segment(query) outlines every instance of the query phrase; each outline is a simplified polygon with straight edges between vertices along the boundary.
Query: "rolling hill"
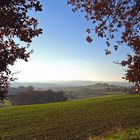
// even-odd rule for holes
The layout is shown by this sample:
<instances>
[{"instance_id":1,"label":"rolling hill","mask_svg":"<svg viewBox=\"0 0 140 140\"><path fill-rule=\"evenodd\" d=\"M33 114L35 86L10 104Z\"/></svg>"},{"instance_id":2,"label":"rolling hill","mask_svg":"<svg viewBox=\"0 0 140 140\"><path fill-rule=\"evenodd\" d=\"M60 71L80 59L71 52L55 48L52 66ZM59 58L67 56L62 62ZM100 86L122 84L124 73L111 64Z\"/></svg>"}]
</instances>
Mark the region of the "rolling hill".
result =
<instances>
[{"instance_id":1,"label":"rolling hill","mask_svg":"<svg viewBox=\"0 0 140 140\"><path fill-rule=\"evenodd\" d=\"M115 95L113 96L107 96L92 98L76 100L58 103L43 104L37 105L20 106L12 107L0 108L0 140L18 140L22 139L37 140L87 140L91 135L92 137L105 135L111 132L115 132L119 130L123 130L135 128L140 128L140 95Z\"/></svg>"}]
</instances>

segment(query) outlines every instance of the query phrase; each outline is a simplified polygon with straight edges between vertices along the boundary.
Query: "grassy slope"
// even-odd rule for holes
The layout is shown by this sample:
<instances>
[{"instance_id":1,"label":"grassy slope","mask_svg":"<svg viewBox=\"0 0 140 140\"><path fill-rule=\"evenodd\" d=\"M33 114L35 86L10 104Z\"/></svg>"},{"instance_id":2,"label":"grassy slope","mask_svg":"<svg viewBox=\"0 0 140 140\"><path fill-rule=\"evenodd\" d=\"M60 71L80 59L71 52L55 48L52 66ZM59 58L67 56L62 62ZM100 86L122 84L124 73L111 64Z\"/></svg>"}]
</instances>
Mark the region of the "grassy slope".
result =
<instances>
[{"instance_id":1,"label":"grassy slope","mask_svg":"<svg viewBox=\"0 0 140 140\"><path fill-rule=\"evenodd\" d=\"M140 140L140 129L128 129L121 131L121 130L115 133L107 134L109 135L101 136L89 137L88 140Z\"/></svg>"},{"instance_id":2,"label":"grassy slope","mask_svg":"<svg viewBox=\"0 0 140 140\"><path fill-rule=\"evenodd\" d=\"M19 140L22 139L33 139L36 137L37 140L43 139L50 140L84 140L90 135L100 135L107 132L119 129L131 128L135 127L136 128L140 127L140 95L123 95L119 96L102 97L87 99L78 100L61 103L56 103L37 105L28 106L14 107L0 108L0 139L4 138L5 139L15 139Z\"/></svg>"}]
</instances>

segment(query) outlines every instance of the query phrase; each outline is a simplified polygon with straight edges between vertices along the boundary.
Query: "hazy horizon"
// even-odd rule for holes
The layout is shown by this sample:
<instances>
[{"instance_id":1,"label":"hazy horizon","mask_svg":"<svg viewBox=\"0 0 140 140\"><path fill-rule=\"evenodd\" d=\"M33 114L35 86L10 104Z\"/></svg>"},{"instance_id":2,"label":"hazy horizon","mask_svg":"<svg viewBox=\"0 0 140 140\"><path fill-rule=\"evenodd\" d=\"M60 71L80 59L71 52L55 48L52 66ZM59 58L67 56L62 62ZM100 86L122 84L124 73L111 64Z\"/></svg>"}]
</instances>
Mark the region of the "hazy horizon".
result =
<instances>
[{"instance_id":1,"label":"hazy horizon","mask_svg":"<svg viewBox=\"0 0 140 140\"><path fill-rule=\"evenodd\" d=\"M16 83L56 83L65 82L63 83L70 82L98 82L96 83L100 82L98 83L103 82L111 82L124 83L129 83L129 82L125 80L121 81L106 81L108 80L104 81L103 80L101 81L95 80L97 81L91 80L53 80L39 81L21 81L17 80L13 82Z\"/></svg>"},{"instance_id":2,"label":"hazy horizon","mask_svg":"<svg viewBox=\"0 0 140 140\"><path fill-rule=\"evenodd\" d=\"M69 87L85 86L97 84L99 83L104 84L104 83L107 84L111 85L126 86L132 86L132 83L127 82L123 82L109 81L79 81L75 80L73 81L54 81L38 82L15 82L11 83L11 86L9 87L13 87L26 86L24 87L31 86L40 88L44 87L42 88L46 88L51 87L49 88L56 87L67 87L71 86Z\"/></svg>"}]
</instances>

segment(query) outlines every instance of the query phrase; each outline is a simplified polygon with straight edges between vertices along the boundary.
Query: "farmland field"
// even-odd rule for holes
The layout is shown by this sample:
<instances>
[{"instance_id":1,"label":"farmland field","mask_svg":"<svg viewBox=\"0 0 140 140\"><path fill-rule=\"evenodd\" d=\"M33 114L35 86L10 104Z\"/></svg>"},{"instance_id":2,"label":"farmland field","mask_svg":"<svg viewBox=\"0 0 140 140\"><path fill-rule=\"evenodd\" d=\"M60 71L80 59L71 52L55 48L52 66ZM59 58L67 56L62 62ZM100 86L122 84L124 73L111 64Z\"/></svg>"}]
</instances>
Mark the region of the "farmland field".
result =
<instances>
[{"instance_id":1,"label":"farmland field","mask_svg":"<svg viewBox=\"0 0 140 140\"><path fill-rule=\"evenodd\" d=\"M34 140L76 140L86 140L90 136L99 136L104 135L110 132L114 132L119 129L123 130L127 129L138 128L140 127L140 95L117 95L113 96L107 96L70 101L59 103L55 103L35 105L22 106L1 108L0 111L0 140L21 140L19 139L27 140L25 139Z\"/></svg>"},{"instance_id":2,"label":"farmland field","mask_svg":"<svg viewBox=\"0 0 140 140\"><path fill-rule=\"evenodd\" d=\"M88 138L88 140L140 140L140 129L138 129L130 128L132 129L120 130L117 132L112 133L104 136L97 136L93 138L91 137Z\"/></svg>"}]
</instances>

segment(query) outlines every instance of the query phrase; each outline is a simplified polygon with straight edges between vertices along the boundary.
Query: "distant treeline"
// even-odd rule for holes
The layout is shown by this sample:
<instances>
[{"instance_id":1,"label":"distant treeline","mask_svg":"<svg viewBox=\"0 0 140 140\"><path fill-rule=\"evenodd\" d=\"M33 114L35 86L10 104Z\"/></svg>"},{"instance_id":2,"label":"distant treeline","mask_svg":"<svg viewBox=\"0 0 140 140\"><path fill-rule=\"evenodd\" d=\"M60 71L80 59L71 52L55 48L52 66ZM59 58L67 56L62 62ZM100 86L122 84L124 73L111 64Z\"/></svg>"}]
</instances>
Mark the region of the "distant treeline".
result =
<instances>
[{"instance_id":1,"label":"distant treeline","mask_svg":"<svg viewBox=\"0 0 140 140\"><path fill-rule=\"evenodd\" d=\"M34 90L34 88L33 86L29 86L27 87L21 86L17 88L9 88L9 99L13 105L20 105L37 104L46 103L63 101L76 99L83 98L99 96L105 95L109 95L127 93L133 93L133 91L131 87L127 87L121 86L111 85L104 83L99 83L95 84L87 86L69 87L65 87L53 88L50 90L41 90L43 89Z\"/></svg>"},{"instance_id":2,"label":"distant treeline","mask_svg":"<svg viewBox=\"0 0 140 140\"><path fill-rule=\"evenodd\" d=\"M23 92L30 92L31 90L31 93L34 89L34 87L30 85L26 87L24 86L20 86L16 88L14 87L10 87L8 90L8 95L12 95Z\"/></svg>"},{"instance_id":3,"label":"distant treeline","mask_svg":"<svg viewBox=\"0 0 140 140\"><path fill-rule=\"evenodd\" d=\"M93 89L83 88L83 89L75 91L67 91L66 94L69 100L70 98L70 100L73 99L83 98L92 97L99 96L108 95L119 94L123 93L127 93L126 90L114 89L109 89L111 88L105 89Z\"/></svg>"},{"instance_id":4,"label":"distant treeline","mask_svg":"<svg viewBox=\"0 0 140 140\"><path fill-rule=\"evenodd\" d=\"M64 91L55 91L51 90L41 91L37 91L33 90L33 87L31 86L29 87L27 87L25 91L19 92L15 94L9 96L9 99L13 106L14 105L22 105L37 104L47 103L54 102L66 101L67 99L66 95Z\"/></svg>"},{"instance_id":5,"label":"distant treeline","mask_svg":"<svg viewBox=\"0 0 140 140\"><path fill-rule=\"evenodd\" d=\"M120 94L125 93L129 93L129 92L131 88L129 87L125 87L121 86L111 85L103 83L99 83L92 85L79 88L81 87L79 87L76 89L75 87L74 91L71 87L68 91L67 89L66 92L68 99L76 99L81 98L92 97L106 95Z\"/></svg>"}]
</instances>

